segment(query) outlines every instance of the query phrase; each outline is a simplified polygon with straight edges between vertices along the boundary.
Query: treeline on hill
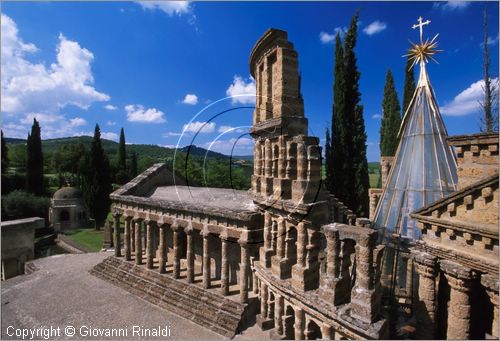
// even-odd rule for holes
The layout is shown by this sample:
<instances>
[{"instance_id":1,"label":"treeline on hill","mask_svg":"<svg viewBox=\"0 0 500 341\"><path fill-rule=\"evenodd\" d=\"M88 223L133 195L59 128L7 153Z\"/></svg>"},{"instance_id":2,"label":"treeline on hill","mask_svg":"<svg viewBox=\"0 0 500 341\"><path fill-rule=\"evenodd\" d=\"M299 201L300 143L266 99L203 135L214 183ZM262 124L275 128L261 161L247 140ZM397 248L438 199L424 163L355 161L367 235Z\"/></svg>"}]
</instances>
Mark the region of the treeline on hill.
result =
<instances>
[{"instance_id":1,"label":"treeline on hill","mask_svg":"<svg viewBox=\"0 0 500 341\"><path fill-rule=\"evenodd\" d=\"M125 144L125 131L121 130L119 143L100 138L100 131L97 125L94 137L84 136L44 140L40 140L40 126L35 119L28 140L4 138L2 130L2 214L5 219L16 219L35 215L47 218L50 199L55 191L65 185L81 187L92 218L96 220L96 228L101 225L109 210L109 193L156 163L166 163L181 176L187 178L189 185L239 189L245 190L250 187L250 177L253 169L252 161L246 158L232 159L225 155L194 146L185 147L177 150L154 145ZM33 144L38 150L33 151Z\"/></svg>"}]
</instances>

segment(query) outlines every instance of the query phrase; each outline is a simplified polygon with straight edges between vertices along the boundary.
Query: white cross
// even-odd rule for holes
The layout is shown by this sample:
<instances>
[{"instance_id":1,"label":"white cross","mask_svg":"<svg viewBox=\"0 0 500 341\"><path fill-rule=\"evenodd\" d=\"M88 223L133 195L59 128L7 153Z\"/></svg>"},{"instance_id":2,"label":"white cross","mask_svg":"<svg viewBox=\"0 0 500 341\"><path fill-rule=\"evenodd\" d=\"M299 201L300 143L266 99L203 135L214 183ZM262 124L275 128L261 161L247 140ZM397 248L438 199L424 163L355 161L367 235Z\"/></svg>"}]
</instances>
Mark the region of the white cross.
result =
<instances>
[{"instance_id":1,"label":"white cross","mask_svg":"<svg viewBox=\"0 0 500 341\"><path fill-rule=\"evenodd\" d=\"M414 29L416 29L418 27L420 31L420 38L421 44L423 41L423 26L426 25L430 24L431 22L432 21L428 20L424 22L423 21L422 17L420 17L416 20L418 20L419 24L415 24L411 27Z\"/></svg>"}]
</instances>

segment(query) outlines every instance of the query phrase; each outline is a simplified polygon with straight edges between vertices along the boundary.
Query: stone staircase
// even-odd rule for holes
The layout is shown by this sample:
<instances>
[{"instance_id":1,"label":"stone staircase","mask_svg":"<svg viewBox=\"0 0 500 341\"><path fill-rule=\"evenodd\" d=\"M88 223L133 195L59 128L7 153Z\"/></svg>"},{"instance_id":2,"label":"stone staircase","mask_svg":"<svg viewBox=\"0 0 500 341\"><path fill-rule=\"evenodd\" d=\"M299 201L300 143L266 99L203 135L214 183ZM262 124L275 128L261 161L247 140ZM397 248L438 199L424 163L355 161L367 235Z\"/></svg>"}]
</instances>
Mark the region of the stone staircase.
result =
<instances>
[{"instance_id":1,"label":"stone staircase","mask_svg":"<svg viewBox=\"0 0 500 341\"><path fill-rule=\"evenodd\" d=\"M149 270L142 266L137 266L130 262L111 256L91 269L90 273L102 279L112 283L126 290L159 307L175 313L198 324L226 337L231 338L237 333L247 305L232 300L221 295L212 290L206 290L195 284L190 284L180 280L175 280L171 276L159 273L153 270Z\"/></svg>"}]
</instances>

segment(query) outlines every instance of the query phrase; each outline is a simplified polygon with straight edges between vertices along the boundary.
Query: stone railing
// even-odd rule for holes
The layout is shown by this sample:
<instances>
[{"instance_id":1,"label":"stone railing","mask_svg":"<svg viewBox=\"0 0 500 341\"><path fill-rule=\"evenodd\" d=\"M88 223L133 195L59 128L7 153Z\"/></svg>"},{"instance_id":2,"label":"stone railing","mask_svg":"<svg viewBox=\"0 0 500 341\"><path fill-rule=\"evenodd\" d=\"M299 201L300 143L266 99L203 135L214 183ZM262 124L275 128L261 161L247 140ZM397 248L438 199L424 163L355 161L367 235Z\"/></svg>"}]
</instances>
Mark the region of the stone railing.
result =
<instances>
[{"instance_id":1,"label":"stone railing","mask_svg":"<svg viewBox=\"0 0 500 341\"><path fill-rule=\"evenodd\" d=\"M350 209L342 202L332 194L329 194L328 198L330 215L329 220L331 222L336 222L343 223L351 225L356 225L356 221L357 217L355 213Z\"/></svg>"}]
</instances>

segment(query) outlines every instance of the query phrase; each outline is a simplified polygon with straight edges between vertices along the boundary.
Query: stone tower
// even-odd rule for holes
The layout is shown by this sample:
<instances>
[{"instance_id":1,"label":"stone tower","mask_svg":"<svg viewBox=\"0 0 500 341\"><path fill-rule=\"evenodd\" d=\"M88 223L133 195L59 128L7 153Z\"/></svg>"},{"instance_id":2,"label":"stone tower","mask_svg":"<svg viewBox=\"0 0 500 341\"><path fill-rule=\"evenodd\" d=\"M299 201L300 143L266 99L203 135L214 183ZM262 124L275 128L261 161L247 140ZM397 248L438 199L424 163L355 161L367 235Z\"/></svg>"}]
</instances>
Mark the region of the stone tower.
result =
<instances>
[{"instance_id":1,"label":"stone tower","mask_svg":"<svg viewBox=\"0 0 500 341\"><path fill-rule=\"evenodd\" d=\"M307 136L308 123L304 115L304 107L300 87L300 75L298 69L298 55L284 30L268 29L254 47L250 57L250 71L256 81L257 97L251 133L255 140L254 159L254 173L252 177L252 194L254 202L264 212L265 218L263 235L264 245L260 250L260 263L267 268L271 268L274 275L281 279L292 278L293 285L305 291L317 286L319 275L318 251L320 242L319 233L321 225L327 222L328 214L325 196L321 189L321 151L318 138Z\"/></svg>"}]
</instances>

